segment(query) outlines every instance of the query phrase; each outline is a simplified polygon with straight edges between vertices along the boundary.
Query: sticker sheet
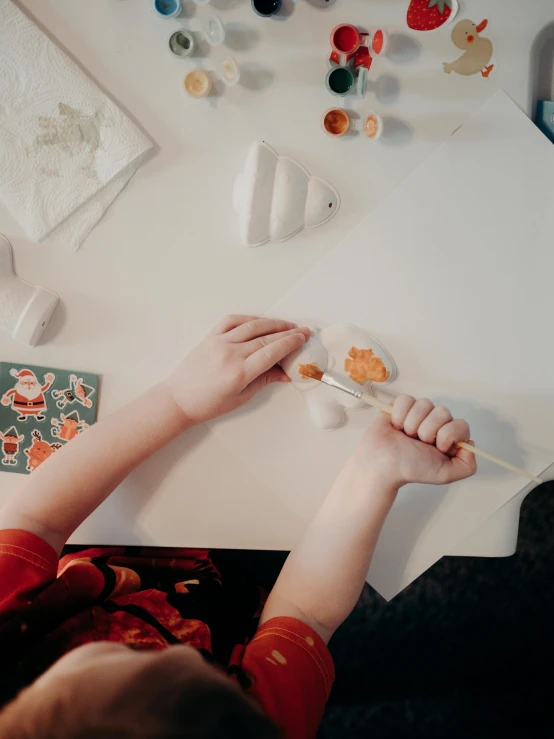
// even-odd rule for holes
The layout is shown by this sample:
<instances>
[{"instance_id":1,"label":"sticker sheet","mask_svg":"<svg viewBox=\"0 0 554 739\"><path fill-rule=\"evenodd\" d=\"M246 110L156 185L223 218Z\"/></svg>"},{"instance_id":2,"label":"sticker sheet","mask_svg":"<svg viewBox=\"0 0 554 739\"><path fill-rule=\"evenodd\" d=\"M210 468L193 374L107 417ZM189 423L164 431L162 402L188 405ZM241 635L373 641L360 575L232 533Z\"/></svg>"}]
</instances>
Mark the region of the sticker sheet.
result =
<instances>
[{"instance_id":1,"label":"sticker sheet","mask_svg":"<svg viewBox=\"0 0 554 739\"><path fill-rule=\"evenodd\" d=\"M59 449L96 421L99 383L98 375L71 370L62 370L30 365L21 365L2 362L0 366L0 471L5 471L29 474Z\"/></svg>"}]
</instances>

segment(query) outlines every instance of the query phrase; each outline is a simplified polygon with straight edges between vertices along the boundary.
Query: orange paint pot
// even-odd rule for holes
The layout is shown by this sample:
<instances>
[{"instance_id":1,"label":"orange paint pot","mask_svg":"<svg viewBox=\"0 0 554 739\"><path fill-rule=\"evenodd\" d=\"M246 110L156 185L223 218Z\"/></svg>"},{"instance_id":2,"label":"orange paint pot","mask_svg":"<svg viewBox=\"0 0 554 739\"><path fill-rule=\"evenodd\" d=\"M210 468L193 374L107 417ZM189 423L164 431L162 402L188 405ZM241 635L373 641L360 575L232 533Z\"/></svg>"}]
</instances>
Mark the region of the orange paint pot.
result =
<instances>
[{"instance_id":1,"label":"orange paint pot","mask_svg":"<svg viewBox=\"0 0 554 739\"><path fill-rule=\"evenodd\" d=\"M330 108L322 115L322 127L326 134L333 138L344 136L348 131L350 127L350 117L346 111L340 108Z\"/></svg>"}]
</instances>

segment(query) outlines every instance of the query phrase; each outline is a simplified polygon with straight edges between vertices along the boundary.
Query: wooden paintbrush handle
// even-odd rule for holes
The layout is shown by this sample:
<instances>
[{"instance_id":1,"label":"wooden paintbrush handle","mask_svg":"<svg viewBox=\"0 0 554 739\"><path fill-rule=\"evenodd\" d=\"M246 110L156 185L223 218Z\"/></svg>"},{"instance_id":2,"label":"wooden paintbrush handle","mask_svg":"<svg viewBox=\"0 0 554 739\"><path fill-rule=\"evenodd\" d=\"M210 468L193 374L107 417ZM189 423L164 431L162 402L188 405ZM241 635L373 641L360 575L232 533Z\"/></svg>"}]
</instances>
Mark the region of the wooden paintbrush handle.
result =
<instances>
[{"instance_id":1,"label":"wooden paintbrush handle","mask_svg":"<svg viewBox=\"0 0 554 739\"><path fill-rule=\"evenodd\" d=\"M523 469L515 466L496 457L484 451L465 442L458 442L457 446L463 449L494 463L499 466L532 480L540 484L542 480ZM373 396L363 392L361 398L368 404L389 415L392 415L392 405L384 401L379 400Z\"/></svg>"}]
</instances>

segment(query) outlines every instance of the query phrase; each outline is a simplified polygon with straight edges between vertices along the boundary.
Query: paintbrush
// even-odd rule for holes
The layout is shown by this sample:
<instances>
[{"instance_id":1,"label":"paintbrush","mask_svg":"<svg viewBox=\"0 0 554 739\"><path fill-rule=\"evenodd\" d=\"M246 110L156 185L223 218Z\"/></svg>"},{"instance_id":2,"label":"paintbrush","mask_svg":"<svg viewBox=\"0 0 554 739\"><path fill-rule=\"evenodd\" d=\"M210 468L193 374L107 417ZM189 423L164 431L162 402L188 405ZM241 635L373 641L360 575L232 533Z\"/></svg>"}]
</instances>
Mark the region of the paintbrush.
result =
<instances>
[{"instance_id":1,"label":"paintbrush","mask_svg":"<svg viewBox=\"0 0 554 739\"><path fill-rule=\"evenodd\" d=\"M320 370L316 363L311 364L300 365L298 371L303 379L314 379L348 394L368 404L389 415L392 415L393 406L386 402L378 399L368 393L344 383L333 376ZM512 472L530 479L540 484L542 480L523 469L515 466L465 442L457 442L456 446L470 452Z\"/></svg>"}]
</instances>

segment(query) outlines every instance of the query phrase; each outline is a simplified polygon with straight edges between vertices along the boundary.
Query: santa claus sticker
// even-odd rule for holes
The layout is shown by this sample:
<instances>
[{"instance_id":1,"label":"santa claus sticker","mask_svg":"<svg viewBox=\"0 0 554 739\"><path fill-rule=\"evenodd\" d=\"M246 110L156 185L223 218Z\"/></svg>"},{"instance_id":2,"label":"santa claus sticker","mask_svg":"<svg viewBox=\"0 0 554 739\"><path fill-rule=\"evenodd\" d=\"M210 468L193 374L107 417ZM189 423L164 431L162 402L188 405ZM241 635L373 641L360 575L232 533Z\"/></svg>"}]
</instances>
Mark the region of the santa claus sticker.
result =
<instances>
[{"instance_id":1,"label":"santa claus sticker","mask_svg":"<svg viewBox=\"0 0 554 739\"><path fill-rule=\"evenodd\" d=\"M96 422L99 385L99 375L77 370L0 362L0 473L29 474L49 459L55 451L82 434Z\"/></svg>"},{"instance_id":2,"label":"santa claus sticker","mask_svg":"<svg viewBox=\"0 0 554 739\"><path fill-rule=\"evenodd\" d=\"M18 370L12 367L9 374L17 379L15 386L3 394L0 402L5 406L11 406L12 410L18 414L17 421L24 422L31 418L39 422L46 420L45 412L47 408L45 394L55 381L55 375L50 372L45 373L41 383L32 370L24 369Z\"/></svg>"}]
</instances>

